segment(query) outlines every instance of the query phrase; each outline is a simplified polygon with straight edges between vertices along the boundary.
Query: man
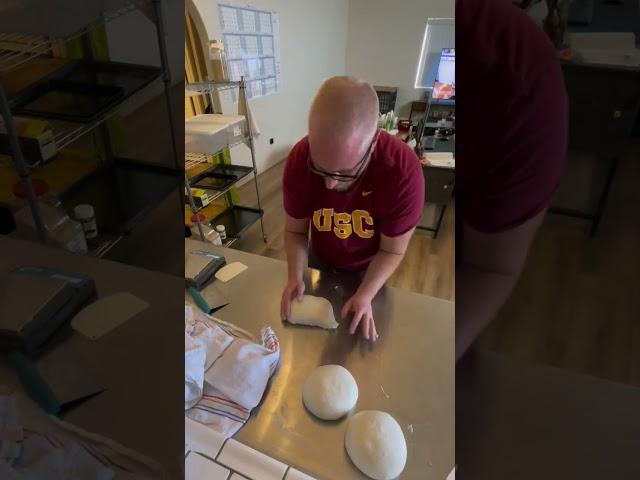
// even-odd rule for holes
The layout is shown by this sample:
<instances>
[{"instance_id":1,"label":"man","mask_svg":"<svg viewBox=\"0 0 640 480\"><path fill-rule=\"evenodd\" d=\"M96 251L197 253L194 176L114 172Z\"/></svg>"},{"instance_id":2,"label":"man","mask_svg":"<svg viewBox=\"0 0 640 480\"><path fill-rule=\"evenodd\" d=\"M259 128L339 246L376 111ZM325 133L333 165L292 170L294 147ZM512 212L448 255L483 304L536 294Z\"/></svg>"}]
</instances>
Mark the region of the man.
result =
<instances>
[{"instance_id":1,"label":"man","mask_svg":"<svg viewBox=\"0 0 640 480\"><path fill-rule=\"evenodd\" d=\"M510 294L523 267L530 246L560 181L567 145L567 104L563 79L557 55L545 33L518 8L501 0L457 0L456 8L457 77L461 86L458 92L456 196L456 357L460 357L495 316Z\"/></svg>"},{"instance_id":2,"label":"man","mask_svg":"<svg viewBox=\"0 0 640 480\"><path fill-rule=\"evenodd\" d=\"M359 327L364 338L374 341L378 338L370 302L401 262L415 228L421 216L424 202L424 181L421 166L415 153L404 143L378 128L378 98L371 85L350 77L336 77L326 81L317 93L310 110L307 136L297 143L289 154L283 177L284 206L286 214L285 243L288 265L288 282L282 296L281 311L284 320L289 315L291 302L302 299L304 292L303 273L310 259L311 266L345 272L365 272L360 286L341 311L342 318L353 312L350 333L354 333ZM310 235L311 255L307 252Z\"/></svg>"}]
</instances>

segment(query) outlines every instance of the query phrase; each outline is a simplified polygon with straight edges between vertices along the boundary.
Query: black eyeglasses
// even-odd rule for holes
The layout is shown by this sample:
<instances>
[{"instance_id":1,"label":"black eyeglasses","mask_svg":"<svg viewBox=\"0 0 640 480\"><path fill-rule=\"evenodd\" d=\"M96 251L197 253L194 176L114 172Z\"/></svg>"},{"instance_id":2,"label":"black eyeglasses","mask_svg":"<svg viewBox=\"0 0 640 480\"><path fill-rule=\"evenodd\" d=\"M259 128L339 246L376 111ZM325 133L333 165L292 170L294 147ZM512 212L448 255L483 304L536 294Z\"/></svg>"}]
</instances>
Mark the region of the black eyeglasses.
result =
<instances>
[{"instance_id":1,"label":"black eyeglasses","mask_svg":"<svg viewBox=\"0 0 640 480\"><path fill-rule=\"evenodd\" d=\"M357 179L361 174L374 144L377 138L377 133L376 133L362 159L354 167L356 170L354 174L343 174L328 172L317 168L313 163L309 153L308 160L308 165L310 170L314 173L323 177L327 177L342 182L346 182Z\"/></svg>"}]
</instances>

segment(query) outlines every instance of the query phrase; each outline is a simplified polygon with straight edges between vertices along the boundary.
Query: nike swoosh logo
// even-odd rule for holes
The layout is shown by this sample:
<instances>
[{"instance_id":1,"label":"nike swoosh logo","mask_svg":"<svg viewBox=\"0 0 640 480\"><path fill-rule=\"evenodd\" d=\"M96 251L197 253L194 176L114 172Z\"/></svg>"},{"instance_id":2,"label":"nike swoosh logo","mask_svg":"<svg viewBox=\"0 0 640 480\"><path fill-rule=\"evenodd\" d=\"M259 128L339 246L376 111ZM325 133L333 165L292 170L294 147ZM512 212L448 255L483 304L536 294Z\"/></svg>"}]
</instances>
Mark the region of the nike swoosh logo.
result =
<instances>
[{"instance_id":1,"label":"nike swoosh logo","mask_svg":"<svg viewBox=\"0 0 640 480\"><path fill-rule=\"evenodd\" d=\"M362 191L362 195L363 197L366 196L370 195L373 192L371 191Z\"/></svg>"}]
</instances>

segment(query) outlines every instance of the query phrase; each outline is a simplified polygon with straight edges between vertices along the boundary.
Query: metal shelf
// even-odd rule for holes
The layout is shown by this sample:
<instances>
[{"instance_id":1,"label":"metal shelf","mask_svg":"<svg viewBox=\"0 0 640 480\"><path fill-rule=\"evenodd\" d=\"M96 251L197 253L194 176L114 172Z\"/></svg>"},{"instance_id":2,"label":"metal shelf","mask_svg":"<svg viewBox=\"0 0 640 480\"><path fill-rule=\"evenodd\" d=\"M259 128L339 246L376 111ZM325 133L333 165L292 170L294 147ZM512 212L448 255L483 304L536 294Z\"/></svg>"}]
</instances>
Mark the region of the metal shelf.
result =
<instances>
[{"instance_id":1,"label":"metal shelf","mask_svg":"<svg viewBox=\"0 0 640 480\"><path fill-rule=\"evenodd\" d=\"M207 163L211 157L217 155L227 148L232 148L238 145L243 144L248 145L250 138L249 136L246 136L236 142L227 145L221 149L216 152L210 153L185 153L185 168L187 169L191 168L200 164Z\"/></svg>"},{"instance_id":2,"label":"metal shelf","mask_svg":"<svg viewBox=\"0 0 640 480\"><path fill-rule=\"evenodd\" d=\"M97 246L89 250L89 255L100 258L104 257L108 252L124 238L123 236L112 236L100 234L98 235L99 241Z\"/></svg>"},{"instance_id":3,"label":"metal shelf","mask_svg":"<svg viewBox=\"0 0 640 480\"><path fill-rule=\"evenodd\" d=\"M20 33L0 33L0 115L8 124L8 133L13 166L25 188L40 241L45 244L47 240L46 231L30 180L31 170L37 165L30 165L25 161L18 137L10 121L13 115L2 81L3 74L13 71L38 56L51 56L63 47L65 42L82 38L84 48L88 49L88 59L93 59L90 48L91 41L90 34L95 28L136 10L145 10L145 14L152 13L150 17L155 26L156 39L160 54L161 66L155 76L139 87L133 87L115 103L85 122L50 120L57 148L61 150L82 136L94 130L119 110L122 105L159 78L163 80L165 101L174 159L174 169L146 164L145 168L154 170L149 175L160 182L160 190L148 196L149 184L138 171L125 171L128 167L113 156L109 135L100 130L105 141L106 159L105 168L100 168L67 189L61 196L61 201L69 203L94 203L98 212L97 201L103 202L103 213L97 216L99 222L123 219L126 225L122 228L119 222L111 222L117 231L100 239L96 248L92 248L92 255L103 256L121 239L122 229L133 228L142 213L154 208L182 183L183 174L175 134L173 114L174 110L171 99L169 67L162 9L159 0L119 0L120 7L99 14L97 18L73 33L62 38ZM136 187L135 183L142 186L130 196L140 204L136 211L131 212L125 199L124 206L116 204L131 188ZM92 183L100 184L103 189L92 187ZM110 229L99 227L102 234ZM130 178L124 178L126 173L131 173ZM83 195L90 200L82 199Z\"/></svg>"},{"instance_id":4,"label":"metal shelf","mask_svg":"<svg viewBox=\"0 0 640 480\"><path fill-rule=\"evenodd\" d=\"M172 168L144 163L123 158L115 158L113 163L103 165L58 195L62 203L69 211L78 204L91 204L94 208L99 232L119 236L130 232L147 216L150 211L160 204L170 195L181 187L181 172Z\"/></svg>"},{"instance_id":5,"label":"metal shelf","mask_svg":"<svg viewBox=\"0 0 640 480\"><path fill-rule=\"evenodd\" d=\"M200 82L192 83L185 85L185 90L189 92L193 92L199 94L207 94L230 89L237 88L241 86L242 82L236 81L217 82L213 81L209 81L205 82Z\"/></svg>"},{"instance_id":6,"label":"metal shelf","mask_svg":"<svg viewBox=\"0 0 640 480\"><path fill-rule=\"evenodd\" d=\"M56 148L59 151L70 145L83 136L93 131L103 123L119 112L120 108L125 104L145 90L148 86L161 79L161 72L159 71L156 77L152 79L144 86L121 98L104 113L100 115L94 120L87 122L78 122L58 119L42 118L42 119L50 124L53 131ZM29 165L30 170L37 167L45 162L35 162ZM41 118L32 116L24 116L28 118Z\"/></svg>"},{"instance_id":7,"label":"metal shelf","mask_svg":"<svg viewBox=\"0 0 640 480\"><path fill-rule=\"evenodd\" d=\"M58 150L66 147L87 133L93 130L118 112L121 107L145 89L148 85L130 95L124 97L115 104L105 113L101 115L96 119L87 123L80 123L57 120L48 120L54 127L54 137ZM161 73L158 73L158 76L149 83L149 85L161 78Z\"/></svg>"},{"instance_id":8,"label":"metal shelf","mask_svg":"<svg viewBox=\"0 0 640 480\"><path fill-rule=\"evenodd\" d=\"M255 186L258 208L254 209L246 207L231 205L212 220L223 219L229 223L227 230L229 237L223 246L229 246L239 238L246 228L259 219L264 242L268 241L264 228L263 213L257 179L257 172L253 134L250 123L247 118L247 135L241 140L232 144L228 144L225 148L230 148L240 143L245 143L249 148L251 153L253 181ZM189 94L212 94L216 92L237 88L243 93L246 88L246 82L243 76L239 82L219 82L211 81L194 83L185 85L185 95L193 96ZM191 211L194 215L199 211L196 207L192 197L190 179L187 173L187 168L191 168L205 162L214 155L221 152L224 148L218 151L220 152L192 153L185 155L185 166L184 183ZM245 113L249 111L246 95L241 95ZM215 197L217 198L221 196L238 182L239 179ZM200 221L196 220L196 224L201 236L203 235Z\"/></svg>"},{"instance_id":9,"label":"metal shelf","mask_svg":"<svg viewBox=\"0 0 640 480\"><path fill-rule=\"evenodd\" d=\"M254 169L248 171L243 175L238 177L232 182L223 189L205 189L216 193L210 198L210 204L216 200L221 197L225 194L235 186L236 186L239 181L245 178L252 173L254 173ZM195 213L199 213L202 209L207 208L206 207L197 208ZM203 188L201 187L197 187L194 185L190 185L191 188Z\"/></svg>"},{"instance_id":10,"label":"metal shelf","mask_svg":"<svg viewBox=\"0 0 640 480\"><path fill-rule=\"evenodd\" d=\"M131 97L126 97L109 111L90 123L78 123L59 120L45 119L52 127L54 134L54 141L58 151L67 147L83 136L93 131L99 126L117 113L122 105L128 101ZM35 162L29 165L29 169L33 169L47 162Z\"/></svg>"},{"instance_id":11,"label":"metal shelf","mask_svg":"<svg viewBox=\"0 0 640 480\"><path fill-rule=\"evenodd\" d=\"M211 156L216 154L209 154L189 153L185 153L185 169L189 169L198 165L209 162Z\"/></svg>"},{"instance_id":12,"label":"metal shelf","mask_svg":"<svg viewBox=\"0 0 640 480\"><path fill-rule=\"evenodd\" d=\"M224 225L227 233L228 238L239 237L252 225L263 217L264 213L261 209L257 209L239 205L231 205L213 218L208 223L213 226L220 224Z\"/></svg>"},{"instance_id":13,"label":"metal shelf","mask_svg":"<svg viewBox=\"0 0 640 480\"><path fill-rule=\"evenodd\" d=\"M49 36L18 33L0 33L0 74L5 74L18 68L36 57L49 54L57 45L71 41L91 31L96 27L107 23L137 9L149 0L128 0L124 5L112 11L104 12L100 18L67 36L61 38L47 37Z\"/></svg>"},{"instance_id":14,"label":"metal shelf","mask_svg":"<svg viewBox=\"0 0 640 480\"><path fill-rule=\"evenodd\" d=\"M239 237L231 237L226 239L222 246L225 247L229 247L238 240L239 240Z\"/></svg>"}]
</instances>

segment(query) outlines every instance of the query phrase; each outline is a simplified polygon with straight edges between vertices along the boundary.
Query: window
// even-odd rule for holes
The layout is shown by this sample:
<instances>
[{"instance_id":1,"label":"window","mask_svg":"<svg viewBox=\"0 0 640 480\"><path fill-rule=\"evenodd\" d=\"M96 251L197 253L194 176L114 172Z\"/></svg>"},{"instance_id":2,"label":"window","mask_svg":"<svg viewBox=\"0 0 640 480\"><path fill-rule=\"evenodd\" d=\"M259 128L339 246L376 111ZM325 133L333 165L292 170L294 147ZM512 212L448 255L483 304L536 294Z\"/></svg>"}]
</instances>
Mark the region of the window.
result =
<instances>
[{"instance_id":1,"label":"window","mask_svg":"<svg viewBox=\"0 0 640 480\"><path fill-rule=\"evenodd\" d=\"M267 95L278 92L280 81L280 66L278 28L277 14L271 11L255 9L251 7L240 7L232 5L219 4L219 15L229 76L232 81L239 81L243 75L247 83L247 99ZM236 91L232 90L233 101L236 101Z\"/></svg>"},{"instance_id":2,"label":"window","mask_svg":"<svg viewBox=\"0 0 640 480\"><path fill-rule=\"evenodd\" d=\"M419 56L415 82L415 88L432 88L437 74L442 49L447 48L455 48L455 20L451 18L429 18L427 21Z\"/></svg>"}]
</instances>

